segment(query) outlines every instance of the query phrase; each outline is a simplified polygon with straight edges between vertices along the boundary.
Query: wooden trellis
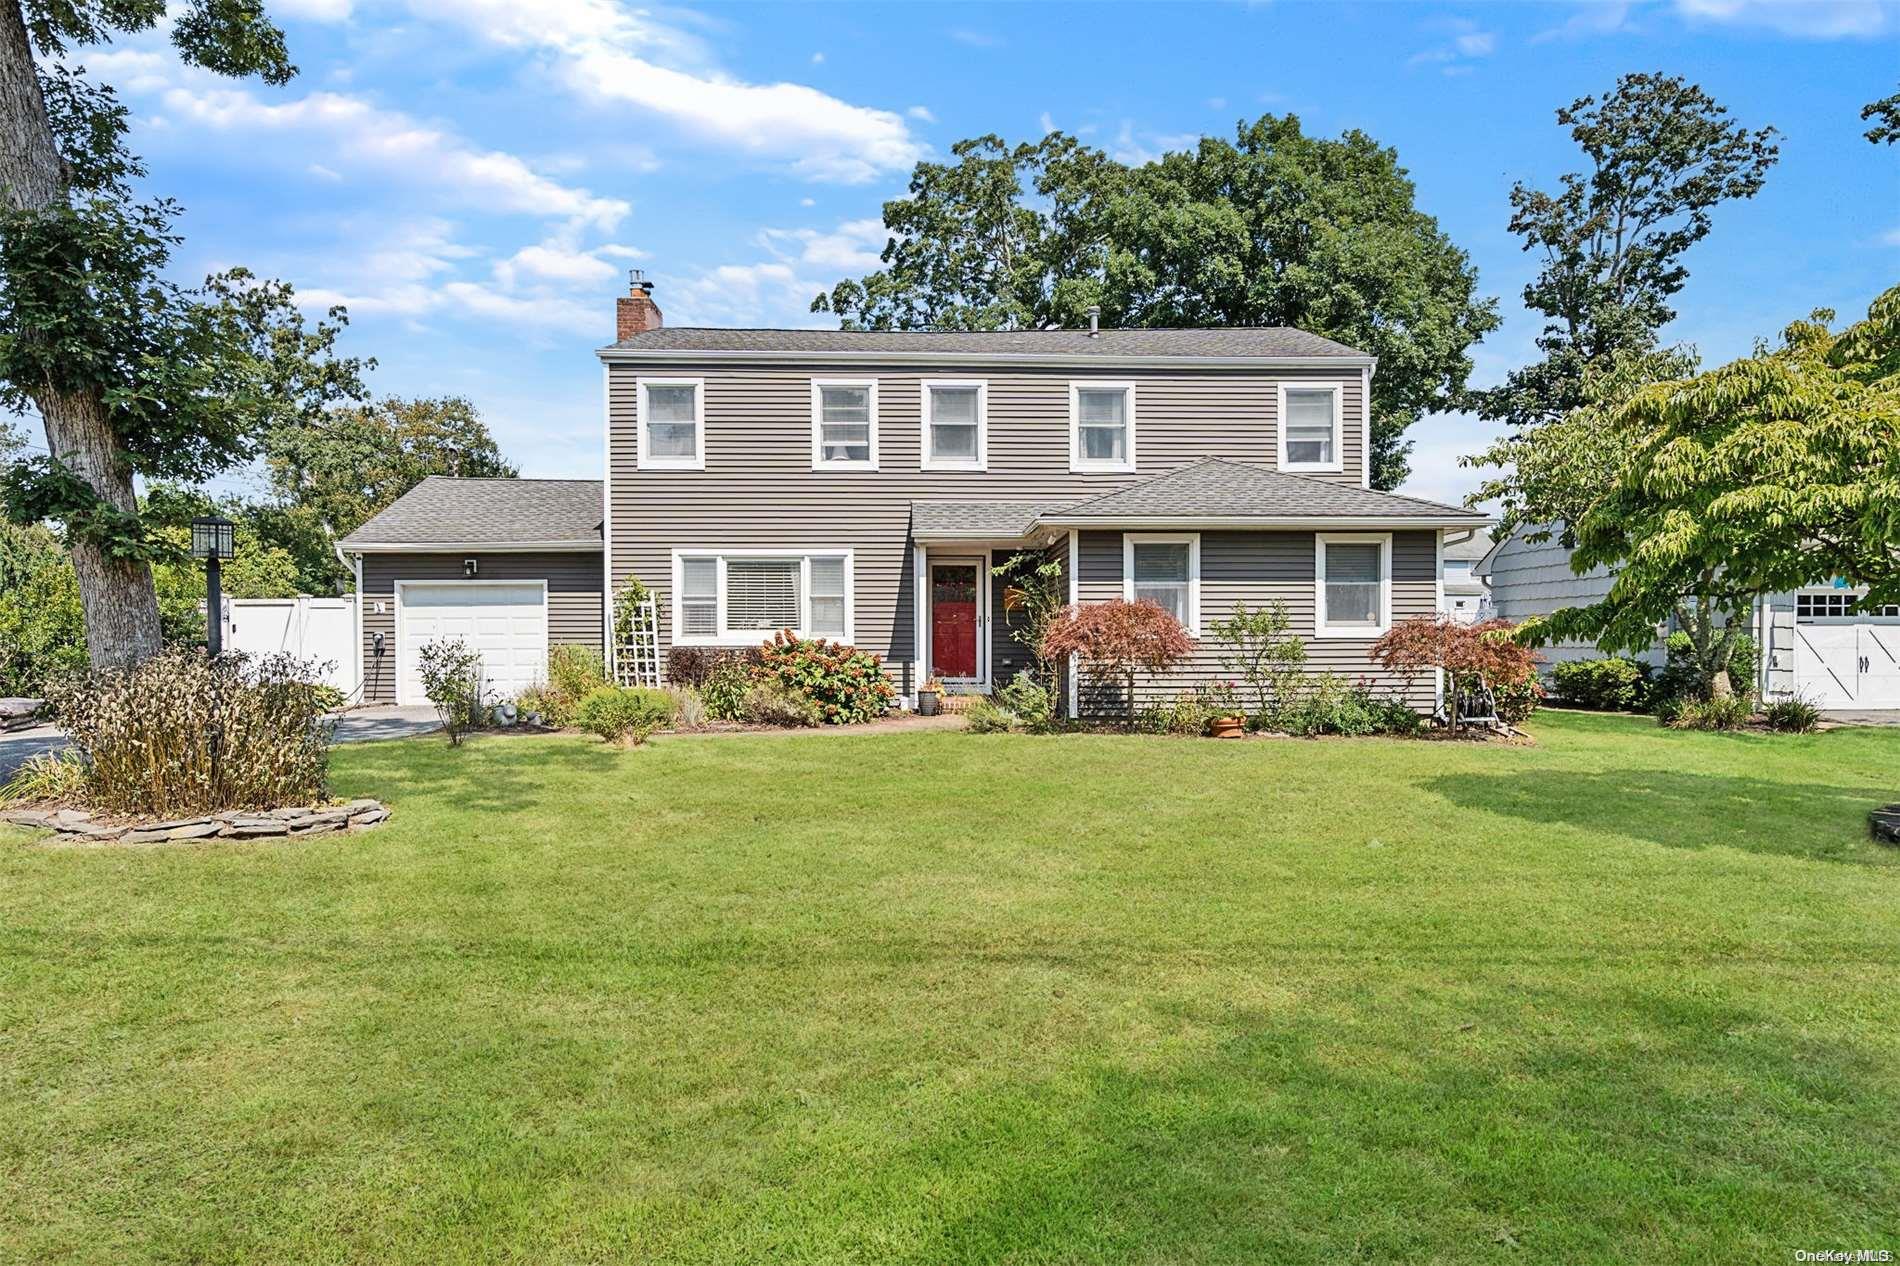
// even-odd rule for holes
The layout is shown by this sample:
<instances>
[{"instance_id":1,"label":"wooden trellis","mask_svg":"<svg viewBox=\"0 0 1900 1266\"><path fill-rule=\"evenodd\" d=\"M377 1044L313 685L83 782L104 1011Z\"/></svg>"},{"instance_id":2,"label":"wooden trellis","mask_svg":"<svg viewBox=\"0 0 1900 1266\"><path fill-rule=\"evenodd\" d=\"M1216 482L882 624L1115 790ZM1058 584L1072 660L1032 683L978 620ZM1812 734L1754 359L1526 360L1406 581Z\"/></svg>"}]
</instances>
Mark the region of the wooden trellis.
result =
<instances>
[{"instance_id":1,"label":"wooden trellis","mask_svg":"<svg viewBox=\"0 0 1900 1266\"><path fill-rule=\"evenodd\" d=\"M657 631L657 603L651 595L637 600L625 600L616 614L615 626L614 669L616 682L622 686L656 686L661 683Z\"/></svg>"}]
</instances>

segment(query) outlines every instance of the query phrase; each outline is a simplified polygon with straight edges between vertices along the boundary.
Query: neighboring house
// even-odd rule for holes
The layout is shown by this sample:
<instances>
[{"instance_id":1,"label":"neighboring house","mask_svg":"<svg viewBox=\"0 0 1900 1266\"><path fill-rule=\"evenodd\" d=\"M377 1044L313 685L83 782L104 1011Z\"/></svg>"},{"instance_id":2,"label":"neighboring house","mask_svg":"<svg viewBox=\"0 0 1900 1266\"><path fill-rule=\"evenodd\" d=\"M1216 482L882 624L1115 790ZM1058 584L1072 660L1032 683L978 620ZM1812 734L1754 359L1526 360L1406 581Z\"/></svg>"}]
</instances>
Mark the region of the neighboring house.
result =
<instances>
[{"instance_id":1,"label":"neighboring house","mask_svg":"<svg viewBox=\"0 0 1900 1266\"><path fill-rule=\"evenodd\" d=\"M1492 546L1491 533L1484 528L1470 533L1447 533L1442 553L1443 616L1462 624L1475 623L1492 615L1486 586L1482 577L1475 573L1476 564L1488 554Z\"/></svg>"},{"instance_id":2,"label":"neighboring house","mask_svg":"<svg viewBox=\"0 0 1900 1266\"><path fill-rule=\"evenodd\" d=\"M1370 644L1396 621L1441 609L1442 541L1485 524L1473 511L1369 489L1367 398L1375 361L1350 347L1292 329L904 333L666 328L644 282L619 303L618 341L597 352L606 372L605 486L560 482L559 502L531 515L505 481L430 481L341 543L363 566L366 640L380 630L396 663L368 699L413 699L413 654L431 630L486 629L509 684L528 673L550 640L600 641L606 593L637 577L658 599L660 649L755 645L781 627L852 643L880 655L906 700L930 677L964 692L994 689L1028 658L1011 635L993 565L1024 549L1061 562L1072 601L1147 597L1173 610L1202 643L1186 666L1143 689L1160 693L1227 676L1206 629L1237 604L1285 603L1318 671L1335 670L1434 709L1437 682L1388 675L1369 659ZM572 616L535 633L536 580L573 602ZM373 615L377 594L388 594L393 614ZM1088 706L1071 679L1067 707ZM579 629L583 600L595 624Z\"/></svg>"},{"instance_id":3,"label":"neighboring house","mask_svg":"<svg viewBox=\"0 0 1900 1266\"><path fill-rule=\"evenodd\" d=\"M1838 583L1765 596L1753 605L1750 632L1761 648L1761 669L1754 687L1770 700L1799 695L1829 710L1900 710L1900 605L1862 611L1856 602L1862 592ZM1599 566L1580 576L1570 570L1570 552L1554 538L1534 543L1517 534L1497 542L1475 570L1488 583L1493 611L1498 617L1515 621L1568 606L1588 605L1608 595L1613 575ZM1600 657L1602 652L1588 643L1561 643L1540 650L1547 662ZM1660 641L1641 657L1658 667L1664 659Z\"/></svg>"}]
</instances>

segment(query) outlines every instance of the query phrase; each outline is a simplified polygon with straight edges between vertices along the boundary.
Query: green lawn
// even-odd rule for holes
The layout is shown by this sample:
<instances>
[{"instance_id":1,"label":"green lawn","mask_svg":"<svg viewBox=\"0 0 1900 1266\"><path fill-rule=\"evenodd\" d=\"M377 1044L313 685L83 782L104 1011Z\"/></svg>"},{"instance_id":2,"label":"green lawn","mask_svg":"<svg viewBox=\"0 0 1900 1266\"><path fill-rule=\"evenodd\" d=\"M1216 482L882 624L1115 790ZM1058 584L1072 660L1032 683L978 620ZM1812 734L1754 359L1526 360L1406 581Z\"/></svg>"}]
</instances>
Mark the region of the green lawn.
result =
<instances>
[{"instance_id":1,"label":"green lawn","mask_svg":"<svg viewBox=\"0 0 1900 1266\"><path fill-rule=\"evenodd\" d=\"M578 739L423 740L340 749L335 790L391 800L394 821L361 837L161 849L55 850L5 835L0 858L0 1261L743 1262L1791 1261L1796 1248L1900 1248L1900 856L1866 841L1865 810L1900 795L1900 730L1783 738L1666 733L1635 719L1545 714L1534 746L916 734L673 739L630 753Z\"/></svg>"}]
</instances>

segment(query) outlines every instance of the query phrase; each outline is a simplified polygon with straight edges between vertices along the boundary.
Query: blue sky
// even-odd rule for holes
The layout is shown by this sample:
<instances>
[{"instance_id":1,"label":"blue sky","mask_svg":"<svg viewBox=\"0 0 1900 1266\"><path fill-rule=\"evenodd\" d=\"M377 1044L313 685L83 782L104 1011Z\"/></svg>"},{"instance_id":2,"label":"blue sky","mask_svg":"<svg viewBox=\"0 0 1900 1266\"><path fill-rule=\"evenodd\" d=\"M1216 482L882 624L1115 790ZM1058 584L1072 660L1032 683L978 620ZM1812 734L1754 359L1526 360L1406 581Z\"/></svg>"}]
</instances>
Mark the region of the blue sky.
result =
<instances>
[{"instance_id":1,"label":"blue sky","mask_svg":"<svg viewBox=\"0 0 1900 1266\"><path fill-rule=\"evenodd\" d=\"M1267 111L1295 113L1318 134L1359 127L1396 150L1418 185L1418 201L1475 260L1484 290L1503 299L1504 326L1475 351L1481 384L1528 358L1537 326L1517 298L1535 263L1505 231L1513 180L1549 185L1578 158L1551 111L1633 69L1680 73L1701 84L1745 123L1782 129L1782 160L1755 201L1719 210L1714 234L1694 250L1673 336L1722 361L1817 305L1854 313L1900 276L1900 148L1876 150L1860 138L1859 107L1900 87L1900 1L1658 0L1654 3L1463 4L769 5L637 8L607 0L274 0L302 74L284 89L185 70L156 35L78 58L127 97L154 187L185 204L181 278L238 263L292 282L311 303L345 302L351 310L350 350L379 358L378 391L471 396L524 474L592 476L600 469L600 372L590 350L611 338L613 302L631 265L647 269L670 324L811 325L810 295L875 265L881 202L903 191L911 166L965 137L994 131L1013 142L1059 127L1126 158L1152 155ZM1486 429L1451 415L1420 424L1411 491L1451 499L1474 484L1454 459L1485 444Z\"/></svg>"}]
</instances>

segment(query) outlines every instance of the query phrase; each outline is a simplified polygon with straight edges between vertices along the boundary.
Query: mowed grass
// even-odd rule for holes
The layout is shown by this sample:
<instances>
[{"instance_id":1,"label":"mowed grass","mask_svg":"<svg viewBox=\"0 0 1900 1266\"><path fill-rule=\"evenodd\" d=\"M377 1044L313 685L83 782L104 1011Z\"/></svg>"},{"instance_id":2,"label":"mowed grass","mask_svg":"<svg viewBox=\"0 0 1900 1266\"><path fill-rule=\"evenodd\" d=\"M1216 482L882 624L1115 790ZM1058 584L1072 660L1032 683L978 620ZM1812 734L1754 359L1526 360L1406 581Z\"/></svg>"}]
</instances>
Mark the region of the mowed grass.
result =
<instances>
[{"instance_id":1,"label":"mowed grass","mask_svg":"<svg viewBox=\"0 0 1900 1266\"><path fill-rule=\"evenodd\" d=\"M1099 735L1044 739L936 733L663 740L633 753L565 737L426 740L340 749L336 791L388 798L394 821L360 837L154 849L58 850L6 835L0 855L0 1261L743 1262L1788 1261L1798 1248L1900 1247L1900 857L1866 840L1866 809L1900 797L1900 730L1782 738L1665 733L1638 719L1546 713L1534 748L1368 741L1218 743Z\"/></svg>"}]
</instances>

